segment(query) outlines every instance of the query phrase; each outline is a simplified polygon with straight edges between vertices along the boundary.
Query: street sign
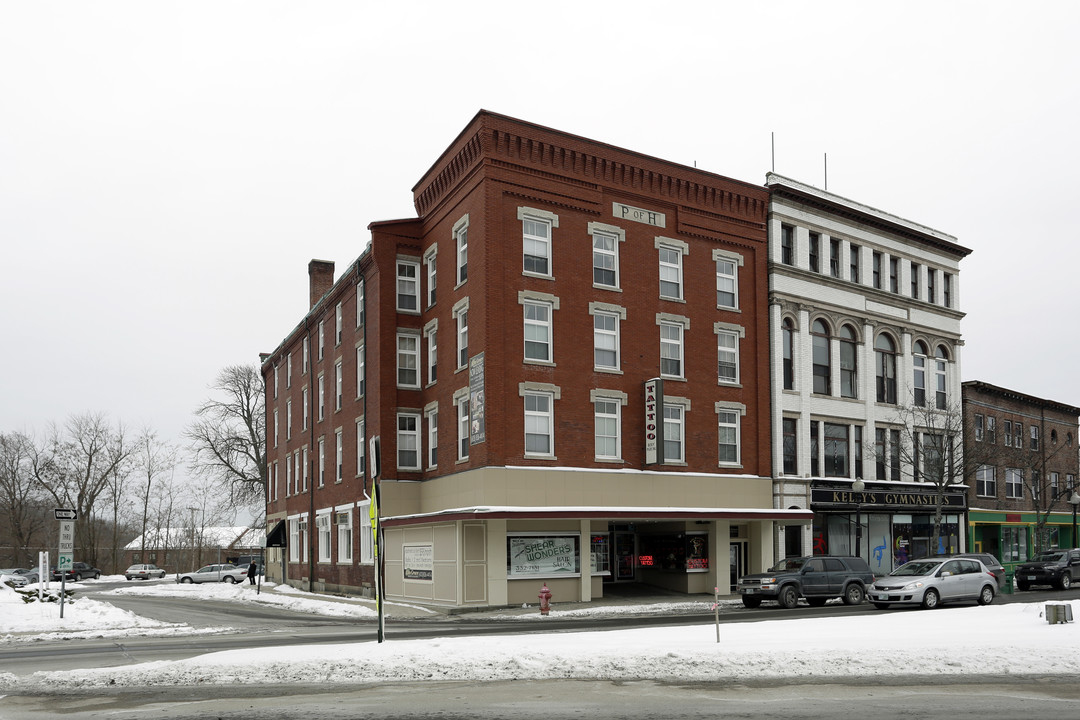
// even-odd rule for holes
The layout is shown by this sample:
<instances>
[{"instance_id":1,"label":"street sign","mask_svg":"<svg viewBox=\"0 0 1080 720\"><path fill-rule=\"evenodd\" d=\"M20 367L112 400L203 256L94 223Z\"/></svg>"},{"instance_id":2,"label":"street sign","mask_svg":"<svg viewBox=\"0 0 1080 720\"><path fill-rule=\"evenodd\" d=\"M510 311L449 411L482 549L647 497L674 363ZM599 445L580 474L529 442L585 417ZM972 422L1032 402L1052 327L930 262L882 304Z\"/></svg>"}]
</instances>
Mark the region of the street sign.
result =
<instances>
[{"instance_id":1,"label":"street sign","mask_svg":"<svg viewBox=\"0 0 1080 720\"><path fill-rule=\"evenodd\" d=\"M61 520L60 524L58 548L57 569L61 571L71 569L73 561L74 538L74 521L70 520Z\"/></svg>"},{"instance_id":2,"label":"street sign","mask_svg":"<svg viewBox=\"0 0 1080 720\"><path fill-rule=\"evenodd\" d=\"M63 508L54 509L54 518L58 520L77 520L77 514L76 510Z\"/></svg>"}]
</instances>

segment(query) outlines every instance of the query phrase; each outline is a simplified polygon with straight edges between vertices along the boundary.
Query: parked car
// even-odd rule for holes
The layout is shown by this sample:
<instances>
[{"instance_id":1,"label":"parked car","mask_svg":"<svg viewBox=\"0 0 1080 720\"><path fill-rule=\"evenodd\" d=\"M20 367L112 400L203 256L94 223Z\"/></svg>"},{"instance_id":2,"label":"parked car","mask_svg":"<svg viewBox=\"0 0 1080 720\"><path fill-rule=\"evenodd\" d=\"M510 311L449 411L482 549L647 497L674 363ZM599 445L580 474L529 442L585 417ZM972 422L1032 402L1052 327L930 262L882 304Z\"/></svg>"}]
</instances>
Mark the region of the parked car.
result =
<instances>
[{"instance_id":1,"label":"parked car","mask_svg":"<svg viewBox=\"0 0 1080 720\"><path fill-rule=\"evenodd\" d=\"M970 558L980 560L990 573L994 575L999 590L1005 585L1006 577L1005 569L994 555L987 553L959 553L957 554L937 556L940 558Z\"/></svg>"},{"instance_id":2,"label":"parked car","mask_svg":"<svg viewBox=\"0 0 1080 720\"><path fill-rule=\"evenodd\" d=\"M65 580L80 581L84 579L98 579L101 575L101 570L83 562L74 562L69 570L65 571ZM62 580L60 571L54 567L51 571L51 579L55 581Z\"/></svg>"},{"instance_id":3,"label":"parked car","mask_svg":"<svg viewBox=\"0 0 1080 720\"><path fill-rule=\"evenodd\" d=\"M176 582L188 584L193 583L216 582L237 583L246 579L247 568L239 568L230 564L216 564L205 566L196 571L180 574Z\"/></svg>"},{"instance_id":4,"label":"parked car","mask_svg":"<svg viewBox=\"0 0 1080 720\"><path fill-rule=\"evenodd\" d=\"M1017 567L1015 574L1018 589L1024 591L1035 585L1055 586L1062 590L1068 589L1074 581L1080 580L1080 550L1055 549L1041 552L1035 557Z\"/></svg>"},{"instance_id":5,"label":"parked car","mask_svg":"<svg viewBox=\"0 0 1080 720\"><path fill-rule=\"evenodd\" d=\"M981 605L988 605L993 601L997 588L997 580L981 561L973 558L927 558L906 563L888 575L877 579L869 588L869 598L876 608L885 609L895 604L904 605L920 605L924 608L932 609L945 602L974 601Z\"/></svg>"},{"instance_id":6,"label":"parked car","mask_svg":"<svg viewBox=\"0 0 1080 720\"><path fill-rule=\"evenodd\" d=\"M738 579L737 589L745 606L751 608L757 607L765 600L776 600L783 608L794 608L801 596L812 606L820 606L832 598L842 598L846 604L853 605L861 603L865 599L867 586L874 581L873 573L865 561L856 557L830 556L815 556L784 559L765 573L747 575Z\"/></svg>"},{"instance_id":7,"label":"parked car","mask_svg":"<svg viewBox=\"0 0 1080 720\"><path fill-rule=\"evenodd\" d=\"M165 570L153 564L136 564L128 567L125 572L125 576L126 580L139 579L148 580L154 578L164 578L166 574Z\"/></svg>"},{"instance_id":8,"label":"parked car","mask_svg":"<svg viewBox=\"0 0 1080 720\"><path fill-rule=\"evenodd\" d=\"M36 584L40 582L40 578L39 571L35 568L28 569L16 569L15 572L24 578L28 584Z\"/></svg>"},{"instance_id":9,"label":"parked car","mask_svg":"<svg viewBox=\"0 0 1080 720\"><path fill-rule=\"evenodd\" d=\"M22 587L28 584L27 579L20 574L20 569L16 568L10 568L8 569L0 569L0 582L8 585L12 587Z\"/></svg>"}]
</instances>

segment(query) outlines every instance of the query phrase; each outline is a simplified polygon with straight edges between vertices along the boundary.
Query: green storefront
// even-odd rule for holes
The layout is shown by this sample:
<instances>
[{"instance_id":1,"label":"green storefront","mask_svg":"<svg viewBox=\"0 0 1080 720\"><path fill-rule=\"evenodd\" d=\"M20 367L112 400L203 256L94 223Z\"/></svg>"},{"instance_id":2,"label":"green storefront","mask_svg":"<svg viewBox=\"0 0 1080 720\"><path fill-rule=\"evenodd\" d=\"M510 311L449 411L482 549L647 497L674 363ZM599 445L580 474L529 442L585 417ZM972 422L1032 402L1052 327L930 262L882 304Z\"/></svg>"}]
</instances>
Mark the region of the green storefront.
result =
<instances>
[{"instance_id":1,"label":"green storefront","mask_svg":"<svg viewBox=\"0 0 1080 720\"><path fill-rule=\"evenodd\" d=\"M1003 565L1010 568L1029 559L1036 551L1036 538L1038 515L1034 512L1016 512L968 510L968 549L973 552L988 552L999 558ZM1045 524L1047 539L1044 549L1055 548L1070 548L1078 546L1072 511L1050 514Z\"/></svg>"}]
</instances>

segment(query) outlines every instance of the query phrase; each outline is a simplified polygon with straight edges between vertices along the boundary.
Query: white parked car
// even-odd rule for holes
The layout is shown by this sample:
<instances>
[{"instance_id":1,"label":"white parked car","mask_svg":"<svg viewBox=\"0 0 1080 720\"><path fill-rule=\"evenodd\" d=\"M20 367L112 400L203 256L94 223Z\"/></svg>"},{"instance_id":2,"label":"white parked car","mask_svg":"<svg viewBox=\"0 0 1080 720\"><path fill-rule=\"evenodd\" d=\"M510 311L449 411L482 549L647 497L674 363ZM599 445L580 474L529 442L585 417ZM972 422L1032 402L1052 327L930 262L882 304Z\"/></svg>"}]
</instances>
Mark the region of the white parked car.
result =
<instances>
[{"instance_id":1,"label":"white parked car","mask_svg":"<svg viewBox=\"0 0 1080 720\"><path fill-rule=\"evenodd\" d=\"M240 568L230 564L216 564L205 566L194 572L184 573L179 575L177 582L187 584L194 583L215 582L238 583L246 579L247 573L247 568Z\"/></svg>"},{"instance_id":2,"label":"white parked car","mask_svg":"<svg viewBox=\"0 0 1080 720\"><path fill-rule=\"evenodd\" d=\"M927 609L933 609L943 603L958 601L974 601L981 605L987 605L993 602L997 588L996 578L980 560L972 558L927 558L906 563L886 576L877 578L868 591L869 600L880 610L895 605L919 605Z\"/></svg>"},{"instance_id":3,"label":"white parked car","mask_svg":"<svg viewBox=\"0 0 1080 720\"><path fill-rule=\"evenodd\" d=\"M126 580L141 579L147 580L155 578L164 578L166 574L165 570L153 564L136 564L128 567L125 572Z\"/></svg>"},{"instance_id":4,"label":"white parked car","mask_svg":"<svg viewBox=\"0 0 1080 720\"><path fill-rule=\"evenodd\" d=\"M5 583L12 587L22 587L28 584L27 578L23 577L19 569L15 568L9 569L0 569L0 583Z\"/></svg>"}]
</instances>

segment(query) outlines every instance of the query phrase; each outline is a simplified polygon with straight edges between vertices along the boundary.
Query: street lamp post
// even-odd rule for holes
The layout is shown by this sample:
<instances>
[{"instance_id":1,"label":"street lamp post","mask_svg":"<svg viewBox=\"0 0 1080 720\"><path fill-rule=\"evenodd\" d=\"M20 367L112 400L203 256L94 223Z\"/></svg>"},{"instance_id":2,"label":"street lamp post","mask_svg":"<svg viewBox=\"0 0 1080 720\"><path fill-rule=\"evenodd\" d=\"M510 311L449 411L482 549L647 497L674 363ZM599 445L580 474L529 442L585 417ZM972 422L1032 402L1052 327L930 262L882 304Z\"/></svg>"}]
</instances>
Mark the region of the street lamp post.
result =
<instances>
[{"instance_id":1,"label":"street lamp post","mask_svg":"<svg viewBox=\"0 0 1080 720\"><path fill-rule=\"evenodd\" d=\"M861 518L861 498L856 500L856 518L855 541L855 556L861 558L861 539L862 535ZM852 484L852 492L861 494L865 489L865 483L860 479L856 479Z\"/></svg>"},{"instance_id":2,"label":"street lamp post","mask_svg":"<svg viewBox=\"0 0 1080 720\"><path fill-rule=\"evenodd\" d=\"M1068 502L1072 505L1073 545L1074 549L1078 547L1077 538L1077 509L1080 504L1080 493L1074 491Z\"/></svg>"}]
</instances>

